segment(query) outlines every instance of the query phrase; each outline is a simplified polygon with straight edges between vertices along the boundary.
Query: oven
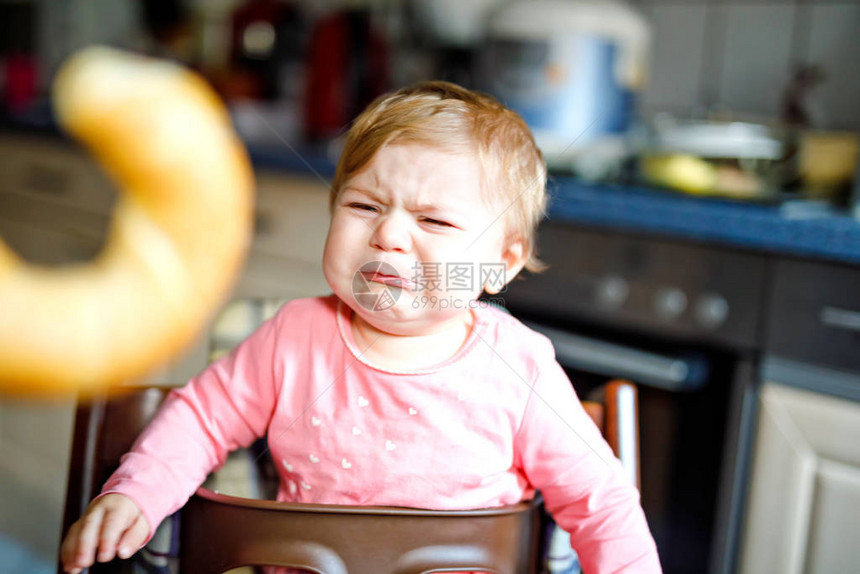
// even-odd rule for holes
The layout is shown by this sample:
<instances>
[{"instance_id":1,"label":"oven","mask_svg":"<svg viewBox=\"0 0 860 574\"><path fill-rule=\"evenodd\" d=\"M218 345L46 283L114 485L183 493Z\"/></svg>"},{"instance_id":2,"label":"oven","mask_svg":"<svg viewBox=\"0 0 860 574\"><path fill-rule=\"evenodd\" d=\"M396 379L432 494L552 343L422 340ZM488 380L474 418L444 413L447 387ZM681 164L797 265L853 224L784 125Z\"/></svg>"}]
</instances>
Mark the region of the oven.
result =
<instances>
[{"instance_id":1,"label":"oven","mask_svg":"<svg viewBox=\"0 0 860 574\"><path fill-rule=\"evenodd\" d=\"M763 255L679 242L643 235L583 229L549 221L539 231L539 251L549 270L513 281L503 295L510 312L553 341L558 359L582 399L608 379L621 378L638 383L639 399L642 503L666 574L716 572L726 569L725 560L734 554L734 528L743 505L743 493L737 492L738 476L745 476L749 445L739 429L750 426L762 320L761 312L769 262Z\"/></svg>"}]
</instances>

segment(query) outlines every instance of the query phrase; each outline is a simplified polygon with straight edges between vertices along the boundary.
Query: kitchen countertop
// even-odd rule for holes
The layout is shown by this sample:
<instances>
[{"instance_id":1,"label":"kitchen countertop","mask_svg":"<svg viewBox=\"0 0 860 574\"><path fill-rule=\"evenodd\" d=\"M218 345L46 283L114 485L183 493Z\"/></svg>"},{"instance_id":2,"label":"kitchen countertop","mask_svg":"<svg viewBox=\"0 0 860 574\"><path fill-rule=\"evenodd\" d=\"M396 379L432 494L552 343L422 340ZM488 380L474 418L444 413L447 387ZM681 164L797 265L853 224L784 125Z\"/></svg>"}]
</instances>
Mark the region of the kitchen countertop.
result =
<instances>
[{"instance_id":1,"label":"kitchen countertop","mask_svg":"<svg viewBox=\"0 0 860 574\"><path fill-rule=\"evenodd\" d=\"M550 185L553 198L550 209L550 219L602 227L642 232L773 253L816 258L860 264L860 222L845 215L796 204L778 206L743 203L717 199L693 197L641 187L585 183L572 178L557 178Z\"/></svg>"}]
</instances>

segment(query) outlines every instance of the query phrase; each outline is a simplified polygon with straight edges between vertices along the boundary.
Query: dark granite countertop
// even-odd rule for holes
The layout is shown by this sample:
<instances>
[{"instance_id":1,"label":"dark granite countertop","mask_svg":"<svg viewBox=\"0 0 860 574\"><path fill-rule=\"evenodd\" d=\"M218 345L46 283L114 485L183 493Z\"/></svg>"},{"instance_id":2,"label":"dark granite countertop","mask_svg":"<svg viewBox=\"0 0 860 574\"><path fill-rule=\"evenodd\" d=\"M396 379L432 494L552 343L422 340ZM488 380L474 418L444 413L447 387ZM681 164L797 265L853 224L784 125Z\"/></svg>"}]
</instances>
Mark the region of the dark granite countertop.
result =
<instances>
[{"instance_id":1,"label":"dark granite countertop","mask_svg":"<svg viewBox=\"0 0 860 574\"><path fill-rule=\"evenodd\" d=\"M860 264L860 222L834 210L818 208L813 204L762 205L688 196L641 187L586 183L570 178L558 178L550 184L553 197L550 208L550 219L599 227L633 231L779 254Z\"/></svg>"}]
</instances>

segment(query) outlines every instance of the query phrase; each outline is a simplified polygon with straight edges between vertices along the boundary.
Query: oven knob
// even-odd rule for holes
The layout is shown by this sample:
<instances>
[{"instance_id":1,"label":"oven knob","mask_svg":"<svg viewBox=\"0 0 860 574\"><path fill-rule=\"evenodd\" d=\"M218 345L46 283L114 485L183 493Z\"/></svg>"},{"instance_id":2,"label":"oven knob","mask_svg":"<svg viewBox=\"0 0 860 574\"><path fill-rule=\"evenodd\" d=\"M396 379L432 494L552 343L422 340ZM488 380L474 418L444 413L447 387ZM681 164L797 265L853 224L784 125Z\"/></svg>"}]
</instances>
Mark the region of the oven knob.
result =
<instances>
[{"instance_id":1,"label":"oven knob","mask_svg":"<svg viewBox=\"0 0 860 574\"><path fill-rule=\"evenodd\" d=\"M687 298L684 292L680 289L673 287L661 288L657 293L654 300L655 310L658 316L665 320L673 320L679 317L683 313L687 306Z\"/></svg>"},{"instance_id":2,"label":"oven knob","mask_svg":"<svg viewBox=\"0 0 860 574\"><path fill-rule=\"evenodd\" d=\"M609 309L615 309L623 305L627 299L629 292L629 288L628 284L623 278L616 276L608 276L600 281L597 288L596 297L600 306Z\"/></svg>"},{"instance_id":3,"label":"oven knob","mask_svg":"<svg viewBox=\"0 0 860 574\"><path fill-rule=\"evenodd\" d=\"M715 293L704 293L697 300L694 313L697 322L704 327L711 329L715 329L724 323L729 313L729 304L724 297Z\"/></svg>"}]
</instances>

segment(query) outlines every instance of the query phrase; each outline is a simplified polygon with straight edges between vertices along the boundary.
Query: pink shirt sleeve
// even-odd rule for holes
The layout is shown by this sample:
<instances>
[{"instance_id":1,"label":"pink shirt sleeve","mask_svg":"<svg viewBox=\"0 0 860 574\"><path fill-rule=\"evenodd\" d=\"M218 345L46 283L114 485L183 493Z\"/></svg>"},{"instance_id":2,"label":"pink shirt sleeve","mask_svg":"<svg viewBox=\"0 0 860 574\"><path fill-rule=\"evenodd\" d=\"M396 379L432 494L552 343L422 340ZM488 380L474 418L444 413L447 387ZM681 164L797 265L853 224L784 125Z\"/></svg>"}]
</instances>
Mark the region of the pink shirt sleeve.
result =
<instances>
[{"instance_id":1,"label":"pink shirt sleeve","mask_svg":"<svg viewBox=\"0 0 860 574\"><path fill-rule=\"evenodd\" d=\"M534 383L533 392L525 409L523 421L516 438L518 455L524 472L532 485L542 492L547 509L559 525L571 534L571 544L579 556L584 572L595 574L614 572L660 573L661 569L655 545L639 502L639 492L624 474L621 465L582 406L563 370L552 357L541 362L542 372Z\"/></svg>"},{"instance_id":2,"label":"pink shirt sleeve","mask_svg":"<svg viewBox=\"0 0 860 574\"><path fill-rule=\"evenodd\" d=\"M120 466L104 485L101 494L117 493L129 496L142 511L150 526L150 537L163 519L181 507L212 470L222 466L230 450L249 445L265 433L271 418L281 380L274 358L279 326L276 317L266 322L228 355L212 364L182 388L171 391L155 418L139 437L130 451L122 457Z\"/></svg>"}]
</instances>

